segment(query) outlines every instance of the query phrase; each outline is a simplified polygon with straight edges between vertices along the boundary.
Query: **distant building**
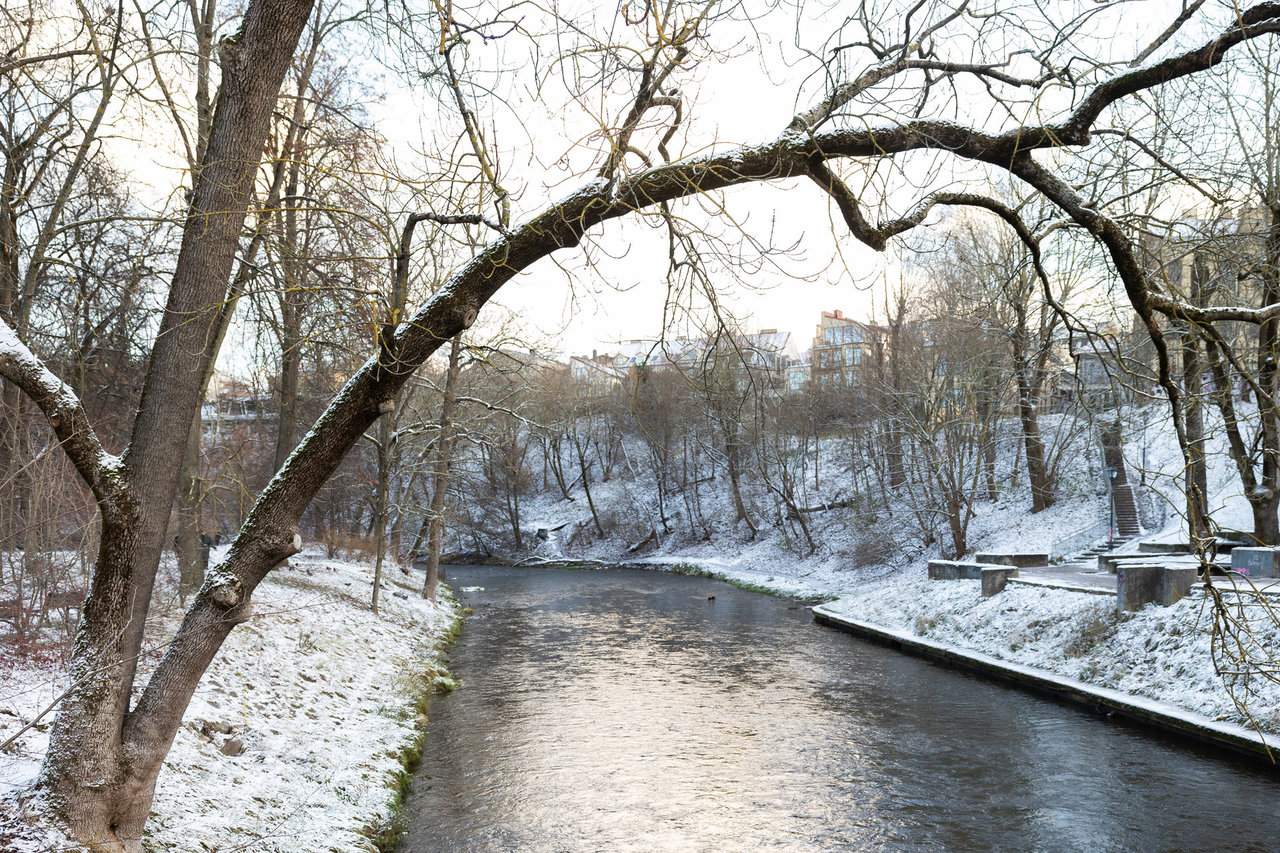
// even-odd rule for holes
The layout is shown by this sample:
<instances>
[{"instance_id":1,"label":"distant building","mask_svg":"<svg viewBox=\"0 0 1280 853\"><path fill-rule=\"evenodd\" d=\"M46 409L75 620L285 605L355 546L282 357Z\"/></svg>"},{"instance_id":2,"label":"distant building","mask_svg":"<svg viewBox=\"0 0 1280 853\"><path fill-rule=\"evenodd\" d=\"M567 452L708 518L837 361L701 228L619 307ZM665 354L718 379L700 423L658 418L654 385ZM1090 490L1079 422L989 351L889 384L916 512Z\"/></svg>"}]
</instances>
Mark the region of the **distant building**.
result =
<instances>
[{"instance_id":1,"label":"distant building","mask_svg":"<svg viewBox=\"0 0 1280 853\"><path fill-rule=\"evenodd\" d=\"M1141 254L1147 275L1159 282L1160 288L1176 299L1204 306L1231 304L1258 305L1266 300L1258 259L1265 257L1269 214L1263 207L1253 207L1213 216L1188 215L1161 225L1149 225L1141 241ZM1157 355L1147 332L1137 321L1128 335L1111 335L1108 347L1090 340L1080 352L1073 352L1086 395L1101 390L1103 372L1112 389L1110 402L1119 402L1139 394L1157 393ZM1214 388L1214 378L1202 357L1198 383L1186 383L1182 341L1192 332L1185 324L1157 314L1156 321L1162 327L1170 350L1170 371L1175 382L1207 392ZM1214 323L1215 330L1240 355L1257 349L1259 327L1251 323L1225 321ZM1247 399L1250 387L1243 382L1233 391Z\"/></svg>"},{"instance_id":2,"label":"distant building","mask_svg":"<svg viewBox=\"0 0 1280 853\"><path fill-rule=\"evenodd\" d=\"M1222 293L1249 301L1249 290L1256 285L1255 276L1244 271L1257 268L1257 258L1264 256L1267 223L1266 212L1260 207L1230 215L1211 218L1184 217L1161 226L1152 227L1143 237L1142 246L1147 266L1151 273L1182 298L1207 301L1215 294ZM1234 293L1237 287L1243 288L1244 292Z\"/></svg>"},{"instance_id":3,"label":"distant building","mask_svg":"<svg viewBox=\"0 0 1280 853\"><path fill-rule=\"evenodd\" d=\"M878 368L882 356L886 332L883 328L846 318L839 309L831 312L822 312L810 353L810 372L812 381L820 388L826 389L859 387L870 383L870 378Z\"/></svg>"},{"instance_id":4,"label":"distant building","mask_svg":"<svg viewBox=\"0 0 1280 853\"><path fill-rule=\"evenodd\" d=\"M1256 305L1266 301L1259 260L1267 255L1266 244L1269 214L1260 206L1213 217L1187 216L1161 226L1152 227L1142 240L1142 250L1148 274L1159 281L1163 289L1176 298L1204 306L1225 304ZM1240 352L1257 346L1258 326L1243 322L1220 322L1215 324L1216 331ZM1161 319L1163 324L1174 339L1189 333L1185 325ZM1154 351L1150 351L1146 360L1154 374Z\"/></svg>"},{"instance_id":5,"label":"distant building","mask_svg":"<svg viewBox=\"0 0 1280 853\"><path fill-rule=\"evenodd\" d=\"M613 368L623 373L647 370L678 370L684 372L692 371L703 359L706 349L706 341L702 339L679 338L659 339L634 339L621 344L612 359Z\"/></svg>"},{"instance_id":6,"label":"distant building","mask_svg":"<svg viewBox=\"0 0 1280 853\"><path fill-rule=\"evenodd\" d=\"M490 348L484 347L472 350L471 360L462 368L466 372L521 377L528 379L538 376L548 376L567 372L568 366L553 359L545 357L533 352L503 348Z\"/></svg>"},{"instance_id":7,"label":"distant building","mask_svg":"<svg viewBox=\"0 0 1280 853\"><path fill-rule=\"evenodd\" d=\"M791 333L774 329L765 329L755 333L727 336L712 340L703 338L636 339L623 343L611 357L599 356L576 365L575 379L597 381L596 375L603 375L596 367L609 366L619 379L641 376L649 372L676 372L691 375L703 370L723 356L732 359L739 369L767 377L774 388L790 387L791 369L803 361Z\"/></svg>"},{"instance_id":8,"label":"distant building","mask_svg":"<svg viewBox=\"0 0 1280 853\"><path fill-rule=\"evenodd\" d=\"M614 367L612 357L608 355L599 355L593 352L592 356L574 356L569 359L569 374L573 382L603 389L621 386L627 374Z\"/></svg>"},{"instance_id":9,"label":"distant building","mask_svg":"<svg viewBox=\"0 0 1280 853\"><path fill-rule=\"evenodd\" d=\"M741 340L744 352L744 359L750 366L764 368L770 371L781 373L791 366L801 361L801 356L791 333L774 329L763 329L757 333L745 335Z\"/></svg>"},{"instance_id":10,"label":"distant building","mask_svg":"<svg viewBox=\"0 0 1280 853\"><path fill-rule=\"evenodd\" d=\"M810 377L810 363L802 358L798 363L789 365L784 369L785 379L785 386L788 393L798 393L803 391L808 384Z\"/></svg>"},{"instance_id":11,"label":"distant building","mask_svg":"<svg viewBox=\"0 0 1280 853\"><path fill-rule=\"evenodd\" d=\"M228 374L215 370L205 391L201 412L201 419L207 429L212 428L215 436L219 433L219 425L247 422L255 422L276 419L278 406L275 400L268 396L256 394L247 383Z\"/></svg>"}]
</instances>

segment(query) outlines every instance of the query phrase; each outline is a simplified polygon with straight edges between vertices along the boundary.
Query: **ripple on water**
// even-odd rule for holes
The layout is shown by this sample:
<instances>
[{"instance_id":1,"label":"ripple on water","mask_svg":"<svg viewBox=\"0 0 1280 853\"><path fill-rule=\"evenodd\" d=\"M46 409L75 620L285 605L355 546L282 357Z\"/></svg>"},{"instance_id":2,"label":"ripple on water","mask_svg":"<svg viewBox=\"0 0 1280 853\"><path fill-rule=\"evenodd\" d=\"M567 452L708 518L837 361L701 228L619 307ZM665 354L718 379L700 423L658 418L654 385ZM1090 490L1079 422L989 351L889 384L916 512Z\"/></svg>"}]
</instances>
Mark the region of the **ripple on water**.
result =
<instances>
[{"instance_id":1,"label":"ripple on water","mask_svg":"<svg viewBox=\"0 0 1280 853\"><path fill-rule=\"evenodd\" d=\"M891 851L1271 851L1280 832L1280 783L1274 778L1054 704L920 661L815 625L806 610L709 580L638 572L459 567L449 572L464 602L476 609L451 657L462 688L432 701L426 750L404 812L410 828L405 851L619 851L826 850ZM1230 802L1231 809L1205 807L1218 799Z\"/></svg>"}]
</instances>

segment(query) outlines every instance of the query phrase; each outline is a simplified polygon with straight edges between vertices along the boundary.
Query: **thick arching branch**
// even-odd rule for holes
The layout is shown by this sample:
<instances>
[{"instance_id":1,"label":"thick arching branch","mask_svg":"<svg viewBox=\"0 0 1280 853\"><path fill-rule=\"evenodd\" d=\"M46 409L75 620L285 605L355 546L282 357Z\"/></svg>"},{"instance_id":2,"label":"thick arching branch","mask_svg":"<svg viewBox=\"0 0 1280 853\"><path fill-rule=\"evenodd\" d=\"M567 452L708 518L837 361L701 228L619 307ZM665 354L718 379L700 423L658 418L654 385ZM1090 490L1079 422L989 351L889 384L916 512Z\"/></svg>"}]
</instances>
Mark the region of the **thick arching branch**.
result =
<instances>
[{"instance_id":1,"label":"thick arching branch","mask_svg":"<svg viewBox=\"0 0 1280 853\"><path fill-rule=\"evenodd\" d=\"M31 352L7 323L0 319L0 375L23 391L43 413L77 472L90 488L105 512L120 497L119 458L105 451L78 397Z\"/></svg>"},{"instance_id":2,"label":"thick arching branch","mask_svg":"<svg viewBox=\"0 0 1280 853\"><path fill-rule=\"evenodd\" d=\"M1246 9L1219 35L1206 41L1198 47L1175 55L1150 65L1145 65L1102 82L1093 89L1062 127L1064 141L1072 144L1086 141L1089 129L1104 109L1121 98L1218 65L1229 49L1247 40L1269 33L1280 32L1280 2L1264 2Z\"/></svg>"},{"instance_id":3,"label":"thick arching branch","mask_svg":"<svg viewBox=\"0 0 1280 853\"><path fill-rule=\"evenodd\" d=\"M140 700L125 737L141 741L173 735L185 704L172 698L189 695L231 627L245 616L251 592L270 570L300 547L296 524L316 493L408 379L441 345L472 324L480 310L507 281L556 250L577 246L589 229L649 207L742 184L811 176L840 202L842 187L822 160L873 157L924 149L944 149L958 156L1008 169L1041 191L1109 247L1136 310L1150 331L1159 356L1161 382L1170 396L1181 446L1187 447L1179 391L1170 378L1168 351L1153 313L1155 306L1126 236L1116 224L1089 208L1068 186L1029 157L1030 150L1087 142L1091 125L1105 107L1122 97L1213 66L1228 47L1263 33L1280 31L1280 3L1264 3L1251 9L1219 39L1155 65L1137 69L1096 87L1065 123L1018 128L992 134L945 121L921 121L875 129L812 130L839 104L831 99L799 117L773 141L665 164L621 177L597 177L517 227L508 229L464 265L410 318L383 339L386 351L370 358L343 387L258 499L225 561L211 573ZM898 233L920 222L932 204L971 204L991 210L1019 230L1018 218L988 198L960 193L932 195L906 217L877 229L860 225L868 236Z\"/></svg>"}]
</instances>

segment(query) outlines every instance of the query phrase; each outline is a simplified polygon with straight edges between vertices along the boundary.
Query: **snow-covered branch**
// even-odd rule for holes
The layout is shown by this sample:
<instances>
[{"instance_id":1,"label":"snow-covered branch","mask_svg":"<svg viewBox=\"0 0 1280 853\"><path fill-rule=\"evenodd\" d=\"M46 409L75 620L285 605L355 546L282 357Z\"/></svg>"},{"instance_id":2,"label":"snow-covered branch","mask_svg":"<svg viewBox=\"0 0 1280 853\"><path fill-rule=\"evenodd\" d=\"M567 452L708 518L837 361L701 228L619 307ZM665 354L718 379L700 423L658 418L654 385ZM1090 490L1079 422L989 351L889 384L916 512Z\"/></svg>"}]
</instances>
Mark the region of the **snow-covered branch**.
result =
<instances>
[{"instance_id":1,"label":"snow-covered branch","mask_svg":"<svg viewBox=\"0 0 1280 853\"><path fill-rule=\"evenodd\" d=\"M116 501L123 487L119 458L106 452L91 425L79 399L66 384L49 370L18 337L8 324L0 319L0 375L21 389L39 407L77 471L94 493L100 504Z\"/></svg>"}]
</instances>

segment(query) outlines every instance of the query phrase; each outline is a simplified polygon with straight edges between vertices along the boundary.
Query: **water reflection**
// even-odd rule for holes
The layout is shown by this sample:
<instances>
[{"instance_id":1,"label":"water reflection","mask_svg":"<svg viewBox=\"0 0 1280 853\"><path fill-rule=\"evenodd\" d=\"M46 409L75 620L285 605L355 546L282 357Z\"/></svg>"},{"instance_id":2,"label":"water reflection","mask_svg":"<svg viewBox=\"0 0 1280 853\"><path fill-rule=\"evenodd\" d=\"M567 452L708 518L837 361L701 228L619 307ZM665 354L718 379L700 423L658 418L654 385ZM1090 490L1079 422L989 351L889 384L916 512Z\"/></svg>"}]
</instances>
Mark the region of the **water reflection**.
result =
<instances>
[{"instance_id":1,"label":"water reflection","mask_svg":"<svg viewBox=\"0 0 1280 853\"><path fill-rule=\"evenodd\" d=\"M427 748L405 811L411 827L405 851L796 850L926 851L1274 851L1280 831L1280 782L1260 771L1230 764L1042 700L928 664L814 625L806 609L707 580L636 572L457 568L449 575L456 587L484 587L461 595L475 610L451 658L463 688L433 702ZM1230 810L1212 805L1229 798Z\"/></svg>"}]
</instances>

